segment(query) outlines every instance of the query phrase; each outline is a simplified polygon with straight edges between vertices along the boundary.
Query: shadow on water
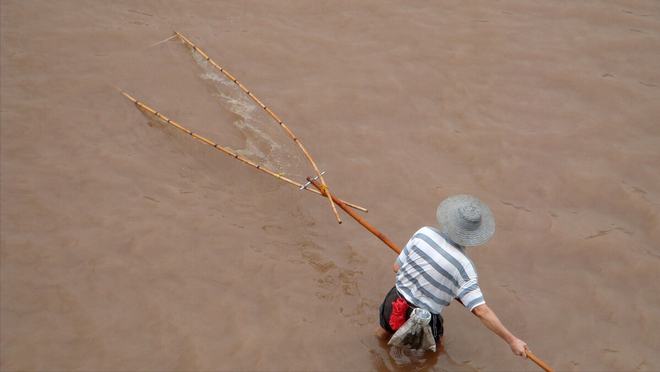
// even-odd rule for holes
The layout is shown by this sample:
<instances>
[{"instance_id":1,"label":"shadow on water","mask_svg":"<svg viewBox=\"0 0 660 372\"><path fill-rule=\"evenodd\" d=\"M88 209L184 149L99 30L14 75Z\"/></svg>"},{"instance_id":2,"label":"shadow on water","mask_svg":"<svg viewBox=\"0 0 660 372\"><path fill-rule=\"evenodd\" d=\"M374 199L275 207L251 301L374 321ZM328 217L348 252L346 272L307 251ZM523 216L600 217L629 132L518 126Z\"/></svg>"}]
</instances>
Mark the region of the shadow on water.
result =
<instances>
[{"instance_id":1,"label":"shadow on water","mask_svg":"<svg viewBox=\"0 0 660 372\"><path fill-rule=\"evenodd\" d=\"M375 370L380 371L412 372L429 370L440 371L457 371L474 372L479 370L469 365L469 361L462 363L457 362L449 356L442 345L437 352L425 351L389 346L386 340L373 336L369 343L370 345L365 344L369 349L370 356L372 364Z\"/></svg>"}]
</instances>

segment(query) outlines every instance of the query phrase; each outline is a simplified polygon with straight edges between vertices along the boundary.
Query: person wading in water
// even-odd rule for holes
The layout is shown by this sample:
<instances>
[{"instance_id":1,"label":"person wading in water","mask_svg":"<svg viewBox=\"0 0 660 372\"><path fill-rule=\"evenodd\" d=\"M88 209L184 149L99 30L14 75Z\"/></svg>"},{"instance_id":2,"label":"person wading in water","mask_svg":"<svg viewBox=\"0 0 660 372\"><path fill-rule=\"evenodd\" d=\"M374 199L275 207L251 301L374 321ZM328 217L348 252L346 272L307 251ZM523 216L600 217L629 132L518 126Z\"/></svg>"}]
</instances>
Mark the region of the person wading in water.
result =
<instances>
[{"instance_id":1,"label":"person wading in water","mask_svg":"<svg viewBox=\"0 0 660 372\"><path fill-rule=\"evenodd\" d=\"M396 273L396 284L387 294L380 308L380 327L376 334L383 339L390 337L409 317L412 309L416 307L428 310L431 314L430 327L437 344L442 348L443 320L441 313L455 298L481 320L486 327L507 342L514 354L526 357L526 343L515 336L503 325L493 310L489 308L485 301L477 280L477 274L473 264L466 254L466 247L482 245L491 238L495 230L494 218L488 206L475 197L468 195L457 195L445 199L439 206L436 213L440 228L424 227L418 230L408 242L394 263L393 268Z\"/></svg>"}]
</instances>

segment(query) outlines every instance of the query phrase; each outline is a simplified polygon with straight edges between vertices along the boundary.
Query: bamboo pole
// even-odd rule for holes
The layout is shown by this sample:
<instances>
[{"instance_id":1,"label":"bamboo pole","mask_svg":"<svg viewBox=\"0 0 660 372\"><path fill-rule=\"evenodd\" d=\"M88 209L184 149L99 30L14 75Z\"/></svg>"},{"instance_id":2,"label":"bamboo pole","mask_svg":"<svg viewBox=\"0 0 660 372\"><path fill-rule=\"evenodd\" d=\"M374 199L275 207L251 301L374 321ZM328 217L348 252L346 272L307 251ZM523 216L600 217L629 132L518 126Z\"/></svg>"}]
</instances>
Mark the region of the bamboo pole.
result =
<instances>
[{"instance_id":1,"label":"bamboo pole","mask_svg":"<svg viewBox=\"0 0 660 372\"><path fill-rule=\"evenodd\" d=\"M526 349L526 356L546 372L553 372L553 369L545 362L539 358L528 349Z\"/></svg>"},{"instance_id":2,"label":"bamboo pole","mask_svg":"<svg viewBox=\"0 0 660 372\"><path fill-rule=\"evenodd\" d=\"M358 215L352 210L342 201L333 195L329 196L333 198L335 203L348 214L360 224L377 237L387 245L391 249L398 254L401 252L401 248L392 241L386 236L365 220L365 219ZM311 182L321 193L324 193L322 186L317 180L307 176L307 181Z\"/></svg>"},{"instance_id":3,"label":"bamboo pole","mask_svg":"<svg viewBox=\"0 0 660 372\"><path fill-rule=\"evenodd\" d=\"M189 135L195 139L220 151L238 160L272 176L302 189L303 185L282 175L251 161L251 160L245 158L228 148L221 146L202 136L193 132L175 121L170 119L161 113L136 99L126 92L119 90L123 95L135 104L138 108L151 114L166 123ZM367 209L358 205L343 201L342 202L351 207L367 213ZM306 190L325 197L321 192L310 188L303 188Z\"/></svg>"},{"instance_id":4,"label":"bamboo pole","mask_svg":"<svg viewBox=\"0 0 660 372\"><path fill-rule=\"evenodd\" d=\"M175 31L175 35L181 40L204 58L208 62L232 81L246 94L256 103L269 114L269 115L287 134L298 146L316 173L320 181L323 190L325 191L333 212L339 224L343 223L338 213L330 191L316 163L305 147L299 139L285 123L268 107L244 85L225 69L208 56L204 51L179 32Z\"/></svg>"},{"instance_id":5,"label":"bamboo pole","mask_svg":"<svg viewBox=\"0 0 660 372\"><path fill-rule=\"evenodd\" d=\"M360 216L352 210L339 199L332 195L336 204L360 224L386 244L391 249L398 254L401 252L401 248L393 242L382 233ZM526 349L526 353L527 357L540 367L547 372L553 372L552 368L546 363L535 355L528 349ZM322 185L321 185L314 179L310 177L307 177L307 181L311 182L319 191L323 193Z\"/></svg>"}]
</instances>

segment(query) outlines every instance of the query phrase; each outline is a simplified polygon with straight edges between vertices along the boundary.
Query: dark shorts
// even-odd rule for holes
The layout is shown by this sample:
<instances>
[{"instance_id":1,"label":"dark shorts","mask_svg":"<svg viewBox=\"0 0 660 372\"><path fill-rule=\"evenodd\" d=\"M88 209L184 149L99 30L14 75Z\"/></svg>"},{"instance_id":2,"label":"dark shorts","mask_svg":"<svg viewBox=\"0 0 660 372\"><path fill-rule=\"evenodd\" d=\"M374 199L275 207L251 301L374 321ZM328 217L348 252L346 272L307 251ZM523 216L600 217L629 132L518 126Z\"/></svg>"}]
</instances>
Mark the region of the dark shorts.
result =
<instances>
[{"instance_id":1,"label":"dark shorts","mask_svg":"<svg viewBox=\"0 0 660 372\"><path fill-rule=\"evenodd\" d=\"M387 294L383 302L380 307L380 326L388 332L393 334L395 331L390 328L389 321L392 310L392 303L399 298L405 298L399 294L394 286ZM437 343L443 334L443 317L439 314L431 314L430 328ZM410 306L406 314L406 319L408 319L413 309L417 307L410 303L408 303Z\"/></svg>"}]
</instances>

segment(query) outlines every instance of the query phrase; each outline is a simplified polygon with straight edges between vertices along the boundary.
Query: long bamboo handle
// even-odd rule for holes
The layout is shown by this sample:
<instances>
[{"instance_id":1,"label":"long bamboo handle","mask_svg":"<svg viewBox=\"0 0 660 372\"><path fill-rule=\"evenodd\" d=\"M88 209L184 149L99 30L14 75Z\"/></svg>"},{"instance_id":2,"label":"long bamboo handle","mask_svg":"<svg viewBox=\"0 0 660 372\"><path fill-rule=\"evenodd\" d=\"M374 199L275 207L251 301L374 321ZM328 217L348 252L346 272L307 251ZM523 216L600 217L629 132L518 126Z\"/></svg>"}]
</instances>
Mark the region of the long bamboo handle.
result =
<instances>
[{"instance_id":1,"label":"long bamboo handle","mask_svg":"<svg viewBox=\"0 0 660 372\"><path fill-rule=\"evenodd\" d=\"M395 252L398 253L397 254L401 252L401 248L393 242L386 236L365 220L365 219L358 215L345 204L341 199L337 198L333 195L329 195L333 199L336 204L360 224L377 237L382 241ZM325 193L325 191L320 183L311 177L307 177L307 181L311 182L321 193Z\"/></svg>"},{"instance_id":2,"label":"long bamboo handle","mask_svg":"<svg viewBox=\"0 0 660 372\"><path fill-rule=\"evenodd\" d=\"M545 362L539 358L528 349L527 348L526 353L527 357L535 363L546 372L553 372L553 369Z\"/></svg>"},{"instance_id":3,"label":"long bamboo handle","mask_svg":"<svg viewBox=\"0 0 660 372\"><path fill-rule=\"evenodd\" d=\"M250 160L245 158L228 148L222 146L204 137L193 132L175 121L170 119L166 116L142 102L136 99L126 92L119 90L125 97L131 101L140 109L154 116L160 120L168 124L189 135L195 139L220 151L244 163L272 176L295 186L303 189L303 185L284 176L260 165L255 163ZM343 201L342 202L351 207L367 213L367 209L358 205ZM308 188L304 188L306 190L315 193L320 196L325 196L319 191Z\"/></svg>"},{"instance_id":4,"label":"long bamboo handle","mask_svg":"<svg viewBox=\"0 0 660 372\"><path fill-rule=\"evenodd\" d=\"M316 163L308 151L299 139L287 125L268 107L253 93L234 76L208 56L205 52L181 33L175 31L175 35L186 44L192 48L192 50L198 53L208 62L222 73L233 82L247 95L256 103L269 114L270 117L281 127L300 149L316 173L318 178L327 197L333 212L340 225L342 221L337 211L330 192L324 179Z\"/></svg>"}]
</instances>

